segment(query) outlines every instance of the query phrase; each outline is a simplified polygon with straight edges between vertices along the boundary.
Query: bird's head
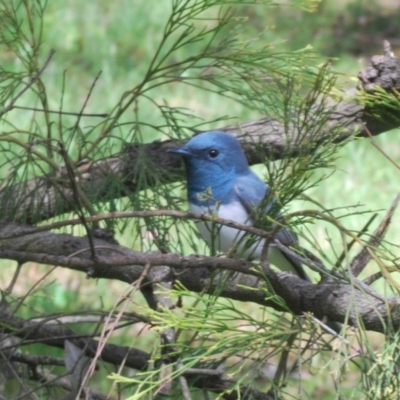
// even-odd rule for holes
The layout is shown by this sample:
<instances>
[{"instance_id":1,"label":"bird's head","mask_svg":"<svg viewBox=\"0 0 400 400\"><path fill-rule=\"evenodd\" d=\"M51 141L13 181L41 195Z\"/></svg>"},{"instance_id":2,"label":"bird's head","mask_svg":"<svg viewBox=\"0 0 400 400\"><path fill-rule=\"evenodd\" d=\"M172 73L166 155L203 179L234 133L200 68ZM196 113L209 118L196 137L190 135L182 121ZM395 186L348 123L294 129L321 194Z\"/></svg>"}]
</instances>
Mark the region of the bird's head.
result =
<instances>
[{"instance_id":1,"label":"bird's head","mask_svg":"<svg viewBox=\"0 0 400 400\"><path fill-rule=\"evenodd\" d=\"M185 162L187 171L189 189L193 189L197 190L211 187L213 189L234 181L238 175L245 174L249 169L247 160L239 141L233 136L223 132L213 131L200 134L194 137L188 142L183 147L169 150L169 152L182 156Z\"/></svg>"}]
</instances>

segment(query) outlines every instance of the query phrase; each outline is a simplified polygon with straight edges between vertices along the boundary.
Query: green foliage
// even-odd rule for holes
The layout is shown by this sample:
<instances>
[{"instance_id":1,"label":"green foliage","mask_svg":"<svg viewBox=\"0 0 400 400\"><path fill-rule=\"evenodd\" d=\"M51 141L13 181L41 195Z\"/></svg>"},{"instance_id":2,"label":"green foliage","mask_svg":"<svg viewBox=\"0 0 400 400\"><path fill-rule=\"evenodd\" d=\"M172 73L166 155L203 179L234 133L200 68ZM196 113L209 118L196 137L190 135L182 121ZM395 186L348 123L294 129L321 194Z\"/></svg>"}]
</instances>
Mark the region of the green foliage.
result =
<instances>
[{"instance_id":1,"label":"green foliage","mask_svg":"<svg viewBox=\"0 0 400 400\"><path fill-rule=\"evenodd\" d=\"M254 317L240 310L234 302L227 301L220 298L190 294L183 286L177 290L173 290L169 294L173 300L177 300L184 295L186 305L177 312L165 309L159 311L147 310L147 315L154 323L153 329L161 335L165 329L173 328L177 330L176 342L172 345L169 351L169 357L177 359L170 364L174 369L172 376L176 377L187 372L191 368L202 368L208 370L219 369L224 370L226 374L238 378L231 390L239 390L239 386L256 378L258 374L263 374L262 367L275 358L287 341L293 341L293 336L300 335L301 325L295 320L291 321L276 315L268 316L263 309L257 311ZM132 380L113 375L113 379L119 382L129 382L134 389L134 395L128 399L138 399L145 395L155 394L160 383L158 377L165 366L155 366L151 370L137 374ZM175 387L174 396L179 399L179 390Z\"/></svg>"}]
</instances>

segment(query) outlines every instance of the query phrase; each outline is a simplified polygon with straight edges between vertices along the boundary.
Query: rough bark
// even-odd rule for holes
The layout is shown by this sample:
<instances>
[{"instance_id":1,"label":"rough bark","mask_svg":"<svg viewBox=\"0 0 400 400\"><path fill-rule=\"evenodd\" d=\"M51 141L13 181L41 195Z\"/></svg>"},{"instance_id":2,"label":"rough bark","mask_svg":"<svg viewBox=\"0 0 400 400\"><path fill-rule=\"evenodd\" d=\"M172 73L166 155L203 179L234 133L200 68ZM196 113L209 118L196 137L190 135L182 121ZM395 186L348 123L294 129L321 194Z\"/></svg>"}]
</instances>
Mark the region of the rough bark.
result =
<instances>
[{"instance_id":1,"label":"rough bark","mask_svg":"<svg viewBox=\"0 0 400 400\"><path fill-rule=\"evenodd\" d=\"M30 261L64 267L82 272L93 278L116 279L130 284L140 278L146 265L150 264L152 267L143 282L144 294L151 305L155 306L150 283L159 283L179 280L189 290L200 293L208 286L212 294L217 288L221 296L241 301L249 301L274 308L280 311L286 310L279 303L266 299L265 292L266 280L249 268L257 266L249 262L234 259L193 255L185 257L177 254L143 253L134 251L119 245L112 244L102 239L93 239L97 251L96 260L92 260L88 238L48 232L20 237L15 239L3 240L0 250L0 258L13 260L24 263ZM347 283L328 281L323 281L316 285L303 280L292 274L278 273L264 265L263 271L271 290L284 299L287 306L292 312L299 315L305 312L309 312L321 319L327 318L332 321L346 322L357 327L361 320L366 330L382 332L391 324L395 330L400 328L400 297L381 298ZM221 290L217 281L212 280L214 269L229 270L236 272ZM8 236L8 232L16 232L27 228L16 224L8 224L0 228L0 237Z\"/></svg>"},{"instance_id":2,"label":"rough bark","mask_svg":"<svg viewBox=\"0 0 400 400\"><path fill-rule=\"evenodd\" d=\"M83 338L68 327L47 325L42 322L38 322L26 321L22 318L8 314L9 313L0 310L0 319L4 333L9 333L22 339L23 343L44 343L54 347L64 348L65 340L71 341L78 347L85 350L87 356L94 357L98 349L99 345L103 345L99 341ZM101 352L100 359L112 364L119 365L125 360L125 365L135 369L142 370L146 368L149 356L146 352L125 346L118 346L113 344L107 343Z\"/></svg>"},{"instance_id":3,"label":"rough bark","mask_svg":"<svg viewBox=\"0 0 400 400\"><path fill-rule=\"evenodd\" d=\"M373 135L378 135L400 126L400 112L396 95L393 92L393 107L370 103L366 107L360 99L362 91L352 90L346 94L341 101L331 101L325 106L329 112L325 128L317 134L300 132L294 125L288 131L286 126L271 118L267 118L243 123L239 126L235 125L216 127L216 129L228 132L238 137L244 148L250 164L260 163L265 155L272 159L294 157L301 153L310 153L322 142L329 140L343 141L353 135L367 136L367 130ZM145 164L155 166L159 178L165 183L176 181L181 170L180 160L166 151L179 143L172 141L159 141L145 144L128 144L114 157L82 163L76 167L77 178L87 197L93 203L112 198L125 197L127 192L136 188L139 167ZM61 166L57 175L43 175L22 183L0 189L0 219L8 219L11 214L14 221L32 223L44 220L74 209L74 193L68 182L66 168ZM360 72L360 87L371 93L379 86L389 92L400 87L400 59L387 55L373 57L371 63L365 71ZM117 179L127 189L117 191L112 183ZM145 179L150 185L156 183L152 174ZM331 135L336 130L335 137Z\"/></svg>"},{"instance_id":4,"label":"rough bark","mask_svg":"<svg viewBox=\"0 0 400 400\"><path fill-rule=\"evenodd\" d=\"M21 339L23 344L34 343L42 343L54 347L64 348L65 339L69 341L79 348L84 349L87 357L93 358L99 352L100 356L99 359L117 366L123 365L137 370L146 370L151 355L139 349L107 343L103 344L98 341L82 337L68 327L47 325L42 322L25 321L24 319L11 315L4 311L0 310L0 320L2 323L3 333L11 334ZM192 380L195 387L217 393L222 393L229 390L235 382L231 380L225 379L221 375L202 377L200 372L194 375L198 377L194 379L190 369L187 373L188 378ZM248 397L241 397L236 392L225 394L223 398L231 400L242 398L265 400L273 399L270 395L248 387L244 386L241 389L241 394ZM0 354L0 361L3 355L8 354L4 348ZM56 376L54 380L58 380Z\"/></svg>"}]
</instances>

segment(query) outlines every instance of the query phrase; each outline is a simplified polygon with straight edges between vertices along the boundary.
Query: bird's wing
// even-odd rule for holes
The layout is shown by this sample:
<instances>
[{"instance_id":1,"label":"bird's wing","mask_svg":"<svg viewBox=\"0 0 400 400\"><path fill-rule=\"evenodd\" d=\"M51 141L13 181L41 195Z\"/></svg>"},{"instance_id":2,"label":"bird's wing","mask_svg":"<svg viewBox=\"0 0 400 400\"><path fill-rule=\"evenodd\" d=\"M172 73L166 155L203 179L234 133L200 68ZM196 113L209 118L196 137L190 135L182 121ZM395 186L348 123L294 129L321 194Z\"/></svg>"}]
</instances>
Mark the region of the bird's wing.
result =
<instances>
[{"instance_id":1,"label":"bird's wing","mask_svg":"<svg viewBox=\"0 0 400 400\"><path fill-rule=\"evenodd\" d=\"M299 248L298 244L297 235L293 232L289 230L283 229L279 229L279 231L275 234L274 238L280 242L287 247ZM310 278L308 276L304 270L302 265L300 261L293 256L289 254L284 253L281 251L282 255L288 260L299 277L304 280L311 282Z\"/></svg>"},{"instance_id":2,"label":"bird's wing","mask_svg":"<svg viewBox=\"0 0 400 400\"><path fill-rule=\"evenodd\" d=\"M256 175L251 171L249 173L236 179L234 187L235 192L240 202L249 214L250 215L254 215L264 198L269 194L269 187ZM267 214L272 206L268 206L264 213Z\"/></svg>"},{"instance_id":3,"label":"bird's wing","mask_svg":"<svg viewBox=\"0 0 400 400\"><path fill-rule=\"evenodd\" d=\"M278 208L277 201L272 195L267 184L251 171L250 173L236 179L234 189L236 195L240 202L248 213L253 222L266 215L270 215L273 219L280 219L281 213ZM294 235L294 241L297 241Z\"/></svg>"},{"instance_id":4,"label":"bird's wing","mask_svg":"<svg viewBox=\"0 0 400 400\"><path fill-rule=\"evenodd\" d=\"M234 189L236 194L240 202L249 214L250 215L257 215L260 211L259 207L263 206L262 215L272 214L275 219L279 220L282 216L280 211L274 208L278 206L275 198L268 198L270 195L270 191L268 185L252 172L244 176L236 179ZM298 247L298 239L295 233L286 229L279 229L275 235L275 239L279 240L284 245L290 247ZM286 259L290 262L299 277L305 280L310 281L301 264L297 259L287 254L282 253ZM264 200L266 204L261 204Z\"/></svg>"}]
</instances>

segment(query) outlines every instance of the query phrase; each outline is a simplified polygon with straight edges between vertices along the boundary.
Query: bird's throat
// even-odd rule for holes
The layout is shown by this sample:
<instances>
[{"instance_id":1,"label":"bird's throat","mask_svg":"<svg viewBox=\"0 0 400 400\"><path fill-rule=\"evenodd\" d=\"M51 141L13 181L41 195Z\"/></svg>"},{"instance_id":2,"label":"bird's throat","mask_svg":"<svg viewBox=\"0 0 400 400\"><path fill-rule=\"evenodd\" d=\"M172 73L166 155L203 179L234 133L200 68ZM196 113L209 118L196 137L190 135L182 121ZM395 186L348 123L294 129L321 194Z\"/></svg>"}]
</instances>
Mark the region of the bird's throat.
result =
<instances>
[{"instance_id":1,"label":"bird's throat","mask_svg":"<svg viewBox=\"0 0 400 400\"><path fill-rule=\"evenodd\" d=\"M230 194L232 192L234 183L227 180L221 183L222 182L215 183L209 182L209 185L203 183L202 185L195 184L191 184L189 179L188 190L188 197L190 202L203 206L212 207L219 203L223 203L229 200Z\"/></svg>"}]
</instances>

